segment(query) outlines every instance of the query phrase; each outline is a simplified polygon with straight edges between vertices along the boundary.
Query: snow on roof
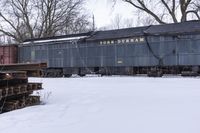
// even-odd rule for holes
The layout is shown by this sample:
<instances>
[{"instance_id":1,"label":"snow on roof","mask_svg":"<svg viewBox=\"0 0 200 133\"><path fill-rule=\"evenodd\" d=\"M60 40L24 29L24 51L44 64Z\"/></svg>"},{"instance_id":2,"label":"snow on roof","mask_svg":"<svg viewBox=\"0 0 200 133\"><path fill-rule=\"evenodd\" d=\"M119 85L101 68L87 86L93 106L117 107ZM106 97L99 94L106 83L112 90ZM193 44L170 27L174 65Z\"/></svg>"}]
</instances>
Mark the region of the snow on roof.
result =
<instances>
[{"instance_id":1,"label":"snow on roof","mask_svg":"<svg viewBox=\"0 0 200 133\"><path fill-rule=\"evenodd\" d=\"M56 39L52 39L38 40L33 40L22 43L23 44L37 43L42 43L51 42L64 41L73 41L83 39L89 36L79 36L77 37L72 37L62 38Z\"/></svg>"}]
</instances>

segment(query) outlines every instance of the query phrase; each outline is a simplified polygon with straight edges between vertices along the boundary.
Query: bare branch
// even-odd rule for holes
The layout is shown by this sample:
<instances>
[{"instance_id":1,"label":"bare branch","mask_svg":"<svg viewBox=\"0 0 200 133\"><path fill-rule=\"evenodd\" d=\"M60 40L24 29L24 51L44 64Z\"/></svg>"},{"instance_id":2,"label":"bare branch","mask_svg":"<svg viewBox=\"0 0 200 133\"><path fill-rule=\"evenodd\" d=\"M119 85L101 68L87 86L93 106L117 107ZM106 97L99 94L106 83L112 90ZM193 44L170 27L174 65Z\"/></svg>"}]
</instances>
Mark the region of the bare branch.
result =
<instances>
[{"instance_id":1,"label":"bare branch","mask_svg":"<svg viewBox=\"0 0 200 133\"><path fill-rule=\"evenodd\" d=\"M190 10L186 12L187 16L189 13L195 14L198 20L200 20L200 15L199 15L197 10Z\"/></svg>"},{"instance_id":2,"label":"bare branch","mask_svg":"<svg viewBox=\"0 0 200 133\"><path fill-rule=\"evenodd\" d=\"M155 20L161 24L165 24L166 23L162 21L158 16L159 15L157 15L149 9L148 9L146 5L145 5L143 0L136 0L139 4L140 5L136 5L132 0L122 0L124 1L139 9L151 15Z\"/></svg>"},{"instance_id":3,"label":"bare branch","mask_svg":"<svg viewBox=\"0 0 200 133\"><path fill-rule=\"evenodd\" d=\"M143 13L149 14L144 16L146 16L150 15L153 18L160 24L164 24L170 22L175 22L173 23L188 21L186 20L190 17L186 14L192 13L195 14L198 19L199 19L199 14L200 10L197 11L199 12L196 12L196 8L197 9L200 9L197 5L200 5L199 1L197 0L154 0L156 1L152 0L112 0L115 5L117 1L122 1L127 3L131 5L136 9L137 9ZM158 2L158 7L159 5L158 9L154 4ZM181 17L180 15L181 13ZM180 21L179 19L180 17Z\"/></svg>"},{"instance_id":4,"label":"bare branch","mask_svg":"<svg viewBox=\"0 0 200 133\"><path fill-rule=\"evenodd\" d=\"M53 36L57 34L60 34L65 33L67 32L64 31L69 30L67 33L70 33L81 31L87 28L90 24L88 20L87 21L88 16L84 13L82 9L84 0L3 0L6 5L1 7L3 11L0 15L0 19L4 21L9 28L4 28L6 29L0 28L1 32L13 38L18 41L22 41L25 39L39 37L44 37ZM72 27L77 27L75 28L70 28Z\"/></svg>"},{"instance_id":5,"label":"bare branch","mask_svg":"<svg viewBox=\"0 0 200 133\"><path fill-rule=\"evenodd\" d=\"M176 3L175 2L177 1L173 0L172 2L172 6L173 5L171 10L169 6L165 1L166 0L161 0L162 4L166 7L173 20L174 23L177 23L178 21L175 14L175 7Z\"/></svg>"}]
</instances>

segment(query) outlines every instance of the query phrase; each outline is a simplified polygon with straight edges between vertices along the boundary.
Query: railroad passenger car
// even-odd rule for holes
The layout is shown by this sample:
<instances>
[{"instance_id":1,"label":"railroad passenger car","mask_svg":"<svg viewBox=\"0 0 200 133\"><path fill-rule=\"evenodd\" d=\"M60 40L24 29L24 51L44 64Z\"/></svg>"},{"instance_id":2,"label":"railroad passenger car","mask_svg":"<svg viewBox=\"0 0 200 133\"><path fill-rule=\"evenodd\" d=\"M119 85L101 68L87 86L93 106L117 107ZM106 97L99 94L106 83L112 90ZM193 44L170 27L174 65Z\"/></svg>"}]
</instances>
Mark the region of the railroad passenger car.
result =
<instances>
[{"instance_id":1,"label":"railroad passenger car","mask_svg":"<svg viewBox=\"0 0 200 133\"><path fill-rule=\"evenodd\" d=\"M91 73L110 75L118 74L123 75L146 74L150 76L161 76L164 74L174 74L199 75L200 71L200 21L189 21L189 22L161 25L156 25L123 29L104 31L99 31L80 34L70 35L48 38L28 40L19 46L19 62L23 63L30 62L48 62L48 69L45 71L47 76L70 76L73 74L78 74L81 76Z\"/></svg>"}]
</instances>

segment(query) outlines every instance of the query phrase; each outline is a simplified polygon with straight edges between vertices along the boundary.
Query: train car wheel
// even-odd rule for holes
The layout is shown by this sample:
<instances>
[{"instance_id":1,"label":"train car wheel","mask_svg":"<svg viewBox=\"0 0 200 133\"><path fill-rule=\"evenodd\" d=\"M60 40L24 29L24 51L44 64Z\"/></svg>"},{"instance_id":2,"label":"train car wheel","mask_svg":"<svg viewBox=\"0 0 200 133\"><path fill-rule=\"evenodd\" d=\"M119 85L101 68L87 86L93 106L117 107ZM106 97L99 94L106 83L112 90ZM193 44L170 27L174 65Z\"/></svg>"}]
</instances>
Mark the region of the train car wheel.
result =
<instances>
[{"instance_id":1,"label":"train car wheel","mask_svg":"<svg viewBox=\"0 0 200 133\"><path fill-rule=\"evenodd\" d=\"M87 76L86 75L86 74L77 74L81 77Z\"/></svg>"},{"instance_id":2,"label":"train car wheel","mask_svg":"<svg viewBox=\"0 0 200 133\"><path fill-rule=\"evenodd\" d=\"M63 76L68 78L72 76L72 74L66 74Z\"/></svg>"}]
</instances>

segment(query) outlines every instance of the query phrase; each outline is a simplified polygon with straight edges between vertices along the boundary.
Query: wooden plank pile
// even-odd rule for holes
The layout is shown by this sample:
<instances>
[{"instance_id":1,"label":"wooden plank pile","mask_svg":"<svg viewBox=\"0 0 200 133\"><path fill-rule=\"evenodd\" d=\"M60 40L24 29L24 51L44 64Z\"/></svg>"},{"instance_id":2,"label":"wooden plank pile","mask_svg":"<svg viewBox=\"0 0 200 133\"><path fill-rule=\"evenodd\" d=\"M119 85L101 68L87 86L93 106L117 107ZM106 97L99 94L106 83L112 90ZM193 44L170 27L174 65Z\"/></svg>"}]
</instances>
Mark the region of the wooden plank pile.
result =
<instances>
[{"instance_id":1,"label":"wooden plank pile","mask_svg":"<svg viewBox=\"0 0 200 133\"><path fill-rule=\"evenodd\" d=\"M27 72L25 71L1 71L0 74L0 113L6 112L14 110L23 108L29 106L40 104L40 97L38 96L32 96L33 92L42 89L42 83L29 83L28 80Z\"/></svg>"}]
</instances>

